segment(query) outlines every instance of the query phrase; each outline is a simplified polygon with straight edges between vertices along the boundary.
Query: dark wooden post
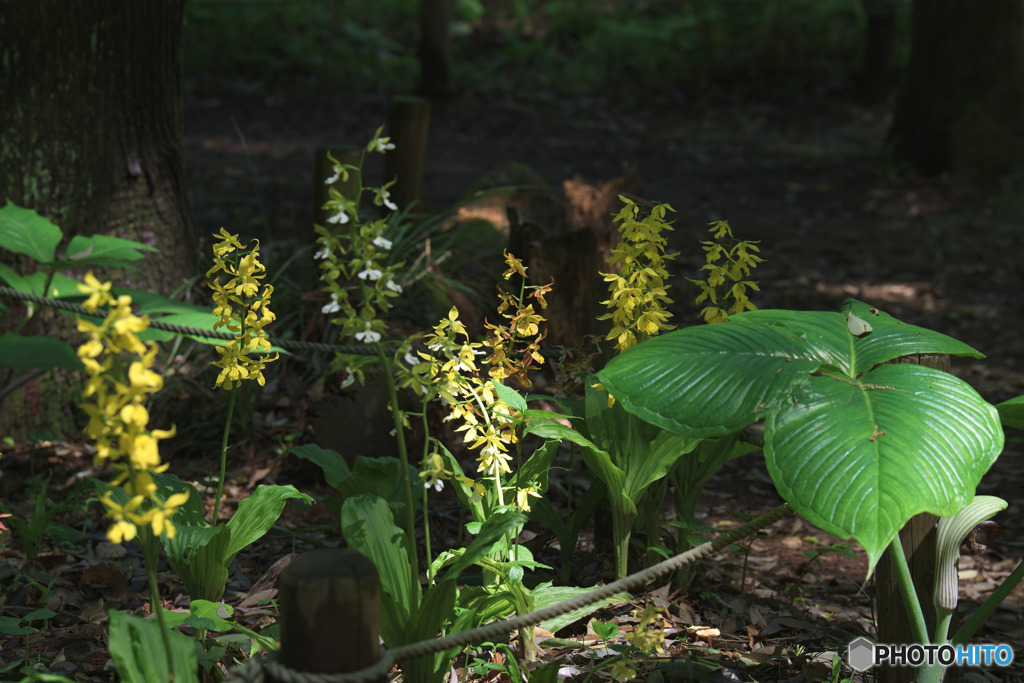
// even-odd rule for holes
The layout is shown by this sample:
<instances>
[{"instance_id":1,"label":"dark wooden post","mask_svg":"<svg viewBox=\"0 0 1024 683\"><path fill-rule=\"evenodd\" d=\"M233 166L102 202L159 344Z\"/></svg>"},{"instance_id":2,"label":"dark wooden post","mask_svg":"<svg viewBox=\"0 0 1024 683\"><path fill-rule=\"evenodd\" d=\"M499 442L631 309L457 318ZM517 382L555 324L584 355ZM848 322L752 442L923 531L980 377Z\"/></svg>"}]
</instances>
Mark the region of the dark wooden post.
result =
<instances>
[{"instance_id":1,"label":"dark wooden post","mask_svg":"<svg viewBox=\"0 0 1024 683\"><path fill-rule=\"evenodd\" d=\"M430 101L424 98L412 96L397 96L392 99L388 123L388 135L396 148L387 152L386 159L385 182L397 181L390 190L391 198L400 209L405 209L413 202L421 199L430 115Z\"/></svg>"},{"instance_id":2,"label":"dark wooden post","mask_svg":"<svg viewBox=\"0 0 1024 683\"><path fill-rule=\"evenodd\" d=\"M313 183L314 211L314 223L324 225L328 215L322 208L329 198L329 186L325 184L326 180L332 177L334 173L332 162L327 158L328 152L338 161L344 164L358 165L362 154L362 148L345 145L322 145L317 147L314 164ZM359 187L360 180L359 174L350 171L349 180L343 183L339 181L335 186L346 198L353 198Z\"/></svg>"},{"instance_id":3,"label":"dark wooden post","mask_svg":"<svg viewBox=\"0 0 1024 683\"><path fill-rule=\"evenodd\" d=\"M312 551L293 561L282 573L279 584L281 636L280 663L289 669L309 673L345 673L365 668L379 661L379 609L380 585L377 569L368 558L352 549ZM383 683L387 676L378 679Z\"/></svg>"},{"instance_id":4,"label":"dark wooden post","mask_svg":"<svg viewBox=\"0 0 1024 683\"><path fill-rule=\"evenodd\" d=\"M930 638L936 624L934 601L936 551L936 533L935 528L938 518L930 514L921 514L912 518L900 532L900 539L923 613ZM896 580L888 550L878 562L875 573L877 618L877 640L881 643L916 643ZM913 363L949 372L951 366L949 356L937 354L916 354L896 359L893 363ZM886 666L879 669L879 680L883 683L908 683L913 680L915 669L910 667L892 667ZM948 682L961 680L959 669L951 668L947 672L944 680ZM955 614L951 626L951 633L956 630L957 619Z\"/></svg>"}]
</instances>

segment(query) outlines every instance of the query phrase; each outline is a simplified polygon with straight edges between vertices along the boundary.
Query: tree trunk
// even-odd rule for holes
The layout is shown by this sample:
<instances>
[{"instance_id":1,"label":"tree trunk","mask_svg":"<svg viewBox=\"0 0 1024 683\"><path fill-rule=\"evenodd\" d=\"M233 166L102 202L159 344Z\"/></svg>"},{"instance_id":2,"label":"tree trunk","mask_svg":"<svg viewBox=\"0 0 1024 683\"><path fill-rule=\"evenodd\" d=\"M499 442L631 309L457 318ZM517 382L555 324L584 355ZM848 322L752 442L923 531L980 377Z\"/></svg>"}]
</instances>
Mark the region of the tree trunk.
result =
<instances>
[{"instance_id":1,"label":"tree trunk","mask_svg":"<svg viewBox=\"0 0 1024 683\"><path fill-rule=\"evenodd\" d=\"M137 1L107 0L83 3L54 0L6 2L0 17L0 82L3 86L0 126L0 200L35 209L62 228L66 235L100 233L137 240L159 248L130 279L132 285L166 293L179 285L196 270L197 241L187 204L183 166L182 43L186 0Z\"/></svg>"},{"instance_id":2,"label":"tree trunk","mask_svg":"<svg viewBox=\"0 0 1024 683\"><path fill-rule=\"evenodd\" d=\"M990 0L984 3L965 3L958 0L915 0L912 17L912 46L906 81L897 105L889 139L895 160L909 163L922 174L933 175L945 172L989 178L1010 170L1024 159L1024 4L1019 0Z\"/></svg>"},{"instance_id":3,"label":"tree trunk","mask_svg":"<svg viewBox=\"0 0 1024 683\"><path fill-rule=\"evenodd\" d=\"M182 44L186 1L97 0L88 2L6 0L0 18L0 206L9 202L35 210L63 229L66 241L73 235L103 234L136 240L158 248L136 270L96 273L119 284L169 294L197 270L197 241L186 199L183 164ZM72 406L78 397L75 374L62 373L34 378L5 399L0 416L0 433L19 437L56 438L77 431ZM43 309L22 332L57 335L74 324ZM37 270L36 265L0 251L0 259L22 271ZM16 325L8 310L3 327ZM11 378L0 374L0 385Z\"/></svg>"},{"instance_id":4,"label":"tree trunk","mask_svg":"<svg viewBox=\"0 0 1024 683\"><path fill-rule=\"evenodd\" d=\"M900 0L861 0L866 20L861 79L861 94L866 104L879 104L887 99L894 84L894 49L897 13L900 5Z\"/></svg>"},{"instance_id":5,"label":"tree trunk","mask_svg":"<svg viewBox=\"0 0 1024 683\"><path fill-rule=\"evenodd\" d=\"M451 75L451 54L449 25L450 21L450 13L448 7L449 0L419 0L419 19L420 35L419 56L421 71L420 93L428 97L434 97L451 95L454 91Z\"/></svg>"}]
</instances>

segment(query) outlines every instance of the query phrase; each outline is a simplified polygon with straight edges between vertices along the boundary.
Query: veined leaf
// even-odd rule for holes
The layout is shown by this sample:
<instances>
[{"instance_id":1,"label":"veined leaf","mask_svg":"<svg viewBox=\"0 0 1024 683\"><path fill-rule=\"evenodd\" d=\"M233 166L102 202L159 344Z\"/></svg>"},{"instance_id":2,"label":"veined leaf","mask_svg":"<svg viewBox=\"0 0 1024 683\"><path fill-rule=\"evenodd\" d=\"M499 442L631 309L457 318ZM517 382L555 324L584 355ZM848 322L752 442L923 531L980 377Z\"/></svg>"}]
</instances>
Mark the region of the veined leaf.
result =
<instances>
[{"instance_id":1,"label":"veined leaf","mask_svg":"<svg viewBox=\"0 0 1024 683\"><path fill-rule=\"evenodd\" d=\"M765 425L765 454L768 470L779 492L800 515L830 534L859 541L867 551L871 568L905 522L922 511L941 516L952 516L973 498L977 484L1002 450L1003 436L997 411L964 382L946 372L911 364L882 365L856 380L824 375L806 379L781 409L770 413Z\"/></svg>"},{"instance_id":2,"label":"veined leaf","mask_svg":"<svg viewBox=\"0 0 1024 683\"><path fill-rule=\"evenodd\" d=\"M56 247L64 235L61 229L33 210L20 207L9 201L0 211L0 248L28 256L40 263L48 263L54 260Z\"/></svg>"}]
</instances>

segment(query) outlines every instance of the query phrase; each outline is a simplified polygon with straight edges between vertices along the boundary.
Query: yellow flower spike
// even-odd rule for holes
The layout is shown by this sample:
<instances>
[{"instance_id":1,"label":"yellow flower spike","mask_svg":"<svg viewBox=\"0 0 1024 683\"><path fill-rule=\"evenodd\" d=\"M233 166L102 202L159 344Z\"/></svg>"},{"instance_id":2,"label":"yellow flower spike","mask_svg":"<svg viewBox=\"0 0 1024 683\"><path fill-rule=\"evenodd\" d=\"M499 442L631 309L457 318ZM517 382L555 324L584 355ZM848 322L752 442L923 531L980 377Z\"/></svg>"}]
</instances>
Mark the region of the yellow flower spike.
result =
<instances>
[{"instance_id":1,"label":"yellow flower spike","mask_svg":"<svg viewBox=\"0 0 1024 683\"><path fill-rule=\"evenodd\" d=\"M233 235L229 233L222 227L218 233L214 235L215 238L219 237L220 241L214 244L213 249L215 257L219 259L226 255L243 248L238 239L238 235Z\"/></svg>"},{"instance_id":2,"label":"yellow flower spike","mask_svg":"<svg viewBox=\"0 0 1024 683\"><path fill-rule=\"evenodd\" d=\"M97 308L101 305L109 304L113 299L109 292L112 286L110 282L102 283L93 275L92 271L88 271L84 278L84 284L78 284L76 288L80 293L89 295L87 299L82 303L83 307L91 312L95 312Z\"/></svg>"}]
</instances>

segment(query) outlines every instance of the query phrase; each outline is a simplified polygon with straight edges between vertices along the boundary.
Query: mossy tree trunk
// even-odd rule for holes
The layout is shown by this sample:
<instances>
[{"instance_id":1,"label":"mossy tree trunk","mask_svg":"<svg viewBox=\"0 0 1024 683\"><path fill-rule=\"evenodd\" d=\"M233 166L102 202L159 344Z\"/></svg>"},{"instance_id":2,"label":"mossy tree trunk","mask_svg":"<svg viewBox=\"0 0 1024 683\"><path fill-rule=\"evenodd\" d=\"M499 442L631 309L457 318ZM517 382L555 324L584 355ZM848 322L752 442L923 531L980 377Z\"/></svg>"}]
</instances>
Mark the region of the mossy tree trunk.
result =
<instances>
[{"instance_id":1,"label":"mossy tree trunk","mask_svg":"<svg viewBox=\"0 0 1024 683\"><path fill-rule=\"evenodd\" d=\"M1018 166L1024 158L1024 4L1019 0L988 0L983 3L965 3L958 0L914 0L912 16L912 46L906 81L899 98L889 137L895 161L908 163L926 176L946 172L990 178Z\"/></svg>"},{"instance_id":2,"label":"mossy tree trunk","mask_svg":"<svg viewBox=\"0 0 1024 683\"><path fill-rule=\"evenodd\" d=\"M139 2L132 0L98 0L84 3L55 0L18 0L5 3L0 16L0 83L4 84L0 120L0 203L10 202L36 210L61 227L66 235L99 233L139 240L159 249L131 279L135 286L166 292L180 285L196 268L196 240L185 193L183 159L182 43L186 0Z\"/></svg>"}]
</instances>

